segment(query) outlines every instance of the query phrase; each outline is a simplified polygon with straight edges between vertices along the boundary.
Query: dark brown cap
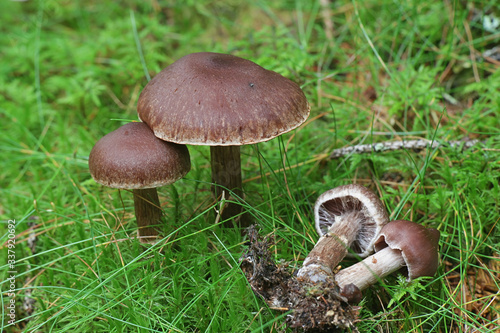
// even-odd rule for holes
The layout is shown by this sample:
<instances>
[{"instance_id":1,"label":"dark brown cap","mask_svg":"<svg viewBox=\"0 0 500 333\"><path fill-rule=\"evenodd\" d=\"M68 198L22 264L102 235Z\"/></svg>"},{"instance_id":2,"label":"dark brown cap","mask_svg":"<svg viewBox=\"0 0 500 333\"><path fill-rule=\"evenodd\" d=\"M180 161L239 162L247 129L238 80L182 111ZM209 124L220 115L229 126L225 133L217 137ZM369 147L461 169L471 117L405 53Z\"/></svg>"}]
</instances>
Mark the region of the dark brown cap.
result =
<instances>
[{"instance_id":1,"label":"dark brown cap","mask_svg":"<svg viewBox=\"0 0 500 333\"><path fill-rule=\"evenodd\" d=\"M95 144L89 156L89 166L90 172L95 181L103 185L114 188L136 189L157 187L173 183L187 174L190 169L190 159L188 150L186 146L163 141L155 137L151 129L145 124L141 122L129 123L106 135Z\"/></svg>"},{"instance_id":2,"label":"dark brown cap","mask_svg":"<svg viewBox=\"0 0 500 333\"><path fill-rule=\"evenodd\" d=\"M161 71L147 84L140 95L137 106L139 117L152 128L156 136L166 141L184 144L221 146L250 144L269 140L297 127L305 121L309 114L309 105L303 92L297 84L277 73L266 69L248 60L225 54L203 52L186 55Z\"/></svg>"},{"instance_id":3,"label":"dark brown cap","mask_svg":"<svg viewBox=\"0 0 500 333\"><path fill-rule=\"evenodd\" d=\"M389 220L388 216L383 204L376 194L364 186L354 184L339 186L324 193L318 197L314 208L316 229L321 236L327 233L329 228L335 223L337 218L344 214L354 212L359 212L357 221L361 223L360 231L351 245L351 250L357 255L361 257L366 257L372 252L374 243L381 229Z\"/></svg>"},{"instance_id":4,"label":"dark brown cap","mask_svg":"<svg viewBox=\"0 0 500 333\"><path fill-rule=\"evenodd\" d=\"M437 270L438 264L438 245L440 233L437 229L430 228L426 228L421 225L414 222L403 220L397 220L389 223L382 228L379 237L374 246L377 252L386 247L393 249L400 250L407 266L404 272L407 276L409 281L421 276L434 276Z\"/></svg>"}]
</instances>

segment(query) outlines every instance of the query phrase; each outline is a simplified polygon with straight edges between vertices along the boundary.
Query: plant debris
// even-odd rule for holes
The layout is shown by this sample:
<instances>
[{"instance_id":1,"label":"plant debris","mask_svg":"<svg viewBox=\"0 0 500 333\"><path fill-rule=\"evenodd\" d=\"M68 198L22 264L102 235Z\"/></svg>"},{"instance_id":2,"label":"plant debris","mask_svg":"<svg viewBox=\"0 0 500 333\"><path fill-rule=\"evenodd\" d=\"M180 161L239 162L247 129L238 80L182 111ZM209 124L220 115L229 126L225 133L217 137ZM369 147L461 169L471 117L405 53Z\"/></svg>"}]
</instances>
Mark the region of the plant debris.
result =
<instances>
[{"instance_id":1,"label":"plant debris","mask_svg":"<svg viewBox=\"0 0 500 333\"><path fill-rule=\"evenodd\" d=\"M455 314L462 318L466 318L469 323L473 325L478 323L493 331L498 330L498 323L500 320L500 302L498 284L496 281L500 281L500 259L498 255L493 255L493 259L480 265L488 269L469 268L463 278L462 273L454 271L460 267L448 261L444 262L445 267L447 284L450 286L450 290L457 290L452 294L453 301L461 306L454 309ZM471 313L477 315L471 318ZM456 331L460 331L459 327Z\"/></svg>"},{"instance_id":2,"label":"plant debris","mask_svg":"<svg viewBox=\"0 0 500 333\"><path fill-rule=\"evenodd\" d=\"M297 331L314 332L339 332L346 329L357 331L354 325L357 315L356 309L348 304L345 298L339 294L339 289L334 280L322 283L315 284L296 278L286 264L276 264L270 249L274 242L270 237L261 237L253 225L248 231L250 245L240 259L241 268L250 284L252 290L266 302L271 309L279 311L291 311L286 320L287 325Z\"/></svg>"}]
</instances>

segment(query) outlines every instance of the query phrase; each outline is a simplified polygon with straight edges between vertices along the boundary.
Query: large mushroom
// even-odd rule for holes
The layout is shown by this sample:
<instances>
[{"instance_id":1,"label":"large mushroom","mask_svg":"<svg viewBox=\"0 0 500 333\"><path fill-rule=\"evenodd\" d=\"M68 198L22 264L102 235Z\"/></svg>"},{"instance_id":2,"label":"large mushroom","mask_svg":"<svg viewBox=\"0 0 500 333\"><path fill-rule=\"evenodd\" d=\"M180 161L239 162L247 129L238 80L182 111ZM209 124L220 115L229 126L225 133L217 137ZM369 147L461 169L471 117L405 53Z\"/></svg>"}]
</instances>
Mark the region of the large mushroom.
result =
<instances>
[{"instance_id":1,"label":"large mushroom","mask_svg":"<svg viewBox=\"0 0 500 333\"><path fill-rule=\"evenodd\" d=\"M372 252L374 243L382 227L389 221L387 213L382 202L371 190L363 186L355 184L351 184L334 188L320 195L317 200L314 208L316 228L321 237L303 263L303 267L298 272L297 277L314 282L322 282L333 278L333 272L337 265L346 255L356 255L360 257L366 257Z\"/></svg>"},{"instance_id":2,"label":"large mushroom","mask_svg":"<svg viewBox=\"0 0 500 333\"><path fill-rule=\"evenodd\" d=\"M227 54L202 52L187 55L179 59L158 73L145 87L140 95L137 108L140 119L149 125L157 137L163 140L180 144L207 145L211 147L211 162L212 180L216 197L221 197L223 191L229 190L237 197L242 197L242 186L240 152L240 146L269 140L296 128L306 120L309 114L309 105L303 92L297 84L275 72L267 70L251 61ZM228 204L222 217L232 218L241 212L241 206Z\"/></svg>"},{"instance_id":3,"label":"large mushroom","mask_svg":"<svg viewBox=\"0 0 500 333\"><path fill-rule=\"evenodd\" d=\"M361 291L372 285L378 280L396 271L400 270L407 276L407 280L410 281L418 277L425 276L432 276L436 273L438 265L438 245L440 233L437 229L430 228L426 228L421 225L414 222L403 220L398 220L390 222L384 226L374 244L376 253L366 258L362 261L340 271L335 275L335 279L343 295L350 299L352 295L356 295L356 288Z\"/></svg>"},{"instance_id":4,"label":"large mushroom","mask_svg":"<svg viewBox=\"0 0 500 333\"><path fill-rule=\"evenodd\" d=\"M133 122L124 125L101 138L94 146L89 157L89 170L96 182L112 188L127 189L132 189L134 200L135 213L138 226L138 235L141 243L156 243L159 233L157 229L161 222L162 212L156 188L165 185L172 184L187 174L191 167L189 154L187 146L163 141L155 137L151 129L145 124L141 122Z\"/></svg>"}]
</instances>

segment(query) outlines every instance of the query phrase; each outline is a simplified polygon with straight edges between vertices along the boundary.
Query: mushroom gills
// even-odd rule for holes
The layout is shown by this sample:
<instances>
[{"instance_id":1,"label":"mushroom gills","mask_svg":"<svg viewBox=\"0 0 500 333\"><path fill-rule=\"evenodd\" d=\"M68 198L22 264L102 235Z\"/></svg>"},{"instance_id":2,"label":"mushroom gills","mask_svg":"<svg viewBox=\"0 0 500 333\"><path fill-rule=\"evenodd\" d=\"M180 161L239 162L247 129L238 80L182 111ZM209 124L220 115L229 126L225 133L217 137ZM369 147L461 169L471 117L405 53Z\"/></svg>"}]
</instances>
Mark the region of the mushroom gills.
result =
<instances>
[{"instance_id":1,"label":"mushroom gills","mask_svg":"<svg viewBox=\"0 0 500 333\"><path fill-rule=\"evenodd\" d=\"M341 214L346 211L357 213L356 220L366 227L358 229L356 237L352 241L349 246L352 250L353 253L362 253L365 249L369 248L373 238L373 234L370 230L376 228L372 220L367 218L370 214L360 200L352 196L347 196L345 197L340 197L326 201L322 204L319 210L319 222L326 234L331 232L331 228L337 224L339 219L347 213ZM336 221L337 222L332 225L332 221Z\"/></svg>"}]
</instances>

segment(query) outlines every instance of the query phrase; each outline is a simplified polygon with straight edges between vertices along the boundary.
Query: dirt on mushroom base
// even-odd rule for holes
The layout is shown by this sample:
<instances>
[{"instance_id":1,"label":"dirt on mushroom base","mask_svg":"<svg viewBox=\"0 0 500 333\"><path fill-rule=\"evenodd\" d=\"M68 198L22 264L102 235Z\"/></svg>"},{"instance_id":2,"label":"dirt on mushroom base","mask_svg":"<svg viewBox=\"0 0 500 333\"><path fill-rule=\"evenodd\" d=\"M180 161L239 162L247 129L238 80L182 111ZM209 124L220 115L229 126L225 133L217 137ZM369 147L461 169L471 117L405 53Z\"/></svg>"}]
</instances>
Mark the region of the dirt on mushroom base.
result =
<instances>
[{"instance_id":1,"label":"dirt on mushroom base","mask_svg":"<svg viewBox=\"0 0 500 333\"><path fill-rule=\"evenodd\" d=\"M289 327L293 328L297 331L314 332L339 332L349 329L357 331L354 325L357 315L357 309L351 306L340 296L338 287L334 281L318 284L313 284L297 280L286 264L277 264L274 260L270 249L274 242L270 237L261 237L253 225L248 231L250 245L240 259L240 265L253 291L263 299L271 309L284 312L291 311L286 320Z\"/></svg>"}]
</instances>

